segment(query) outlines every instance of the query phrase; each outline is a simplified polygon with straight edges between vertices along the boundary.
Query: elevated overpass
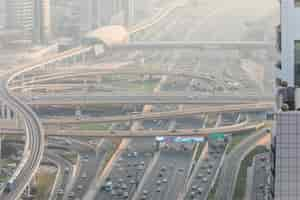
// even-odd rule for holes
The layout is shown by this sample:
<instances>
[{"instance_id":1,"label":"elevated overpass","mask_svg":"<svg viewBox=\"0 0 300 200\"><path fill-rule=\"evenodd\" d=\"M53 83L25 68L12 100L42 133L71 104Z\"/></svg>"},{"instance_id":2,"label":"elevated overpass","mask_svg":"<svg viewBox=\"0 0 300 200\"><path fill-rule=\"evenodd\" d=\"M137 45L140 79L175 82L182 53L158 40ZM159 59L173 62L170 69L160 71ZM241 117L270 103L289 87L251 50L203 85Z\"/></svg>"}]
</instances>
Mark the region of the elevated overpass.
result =
<instances>
[{"instance_id":1,"label":"elevated overpass","mask_svg":"<svg viewBox=\"0 0 300 200\"><path fill-rule=\"evenodd\" d=\"M64 80L72 78L72 79L80 77L96 77L100 75L109 75L113 74L124 75L153 75L151 76L160 75L164 75L177 76L194 79L202 79L208 82L209 83L214 83L215 81L211 76L204 74L197 74L189 72L179 72L181 71L172 72L161 70L142 71L138 71L119 69L121 70L91 70L87 72L82 70L71 72L59 73L55 73L38 77L34 77L34 79L26 80L17 80L12 83L11 89L13 90L20 89L26 87L32 87L30 88L38 87L42 87L38 85L36 86L32 84L37 84L46 83L50 81ZM12 86L16 84L22 84L19 86ZM70 71L72 71L72 68L70 68Z\"/></svg>"},{"instance_id":2,"label":"elevated overpass","mask_svg":"<svg viewBox=\"0 0 300 200\"><path fill-rule=\"evenodd\" d=\"M235 96L223 95L201 96L191 96L191 93L187 92L186 93L174 94L146 94L126 95L125 93L121 95L117 93L115 94L95 94L63 95L48 95L29 97L24 97L24 99L28 104L36 106L49 106L54 105L63 106L86 105L109 104L200 104L211 105L242 104L265 103L272 103L273 98L269 97L247 96Z\"/></svg>"},{"instance_id":3,"label":"elevated overpass","mask_svg":"<svg viewBox=\"0 0 300 200\"><path fill-rule=\"evenodd\" d=\"M106 123L123 122L141 120L149 120L162 119L175 118L179 118L201 114L216 113L221 114L219 113L234 112L246 112L267 111L273 109L273 103L259 103L257 104L249 104L216 106L212 107L204 106L200 106L192 110L191 109L185 110L176 111L162 112L149 112L133 115L125 115L109 117L96 117L80 118L80 119L73 117L58 117L51 119L43 119L42 122L46 125L78 124L91 123Z\"/></svg>"},{"instance_id":4,"label":"elevated overpass","mask_svg":"<svg viewBox=\"0 0 300 200\"><path fill-rule=\"evenodd\" d=\"M239 133L245 131L249 131L256 130L264 126L264 123L254 124L250 124L246 121L238 124L216 128L187 129L177 129L176 131L172 132L165 130L149 130L129 131L119 130L113 133L109 131L88 131L67 129L65 130L51 128L45 130L46 136L67 137L83 137L118 138L142 137L168 136L185 136L202 137L206 137L210 134L216 133L217 132L226 134L230 134ZM14 129L0 128L0 135L9 135L13 136L24 135L24 129Z\"/></svg>"},{"instance_id":5,"label":"elevated overpass","mask_svg":"<svg viewBox=\"0 0 300 200\"><path fill-rule=\"evenodd\" d=\"M259 41L195 41L191 42L181 41L163 41L159 42L136 42L125 44L115 44L107 47L109 49L114 51L127 50L125 51L136 50L168 50L172 49L185 50L192 49L207 50L211 49L215 50L219 49L222 50L251 50L270 49L274 49L275 45L271 42Z\"/></svg>"}]
</instances>

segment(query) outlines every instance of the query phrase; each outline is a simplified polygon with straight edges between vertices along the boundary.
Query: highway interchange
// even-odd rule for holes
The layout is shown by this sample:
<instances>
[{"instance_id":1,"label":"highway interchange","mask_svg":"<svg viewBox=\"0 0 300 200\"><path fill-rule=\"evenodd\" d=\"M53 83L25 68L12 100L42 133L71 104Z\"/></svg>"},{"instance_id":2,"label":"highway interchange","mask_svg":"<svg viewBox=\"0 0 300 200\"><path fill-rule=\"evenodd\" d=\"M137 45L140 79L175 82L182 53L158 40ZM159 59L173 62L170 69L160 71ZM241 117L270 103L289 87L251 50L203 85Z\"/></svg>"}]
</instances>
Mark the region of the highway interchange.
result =
<instances>
[{"instance_id":1,"label":"highway interchange","mask_svg":"<svg viewBox=\"0 0 300 200\"><path fill-rule=\"evenodd\" d=\"M242 113L267 111L272 110L272 102L268 96L248 95L239 97L239 90L248 90L244 88L235 91L233 96L225 87L226 95L221 94L205 96L199 92L192 92L188 90L173 92L162 91L170 79L174 75L192 79L199 79L209 85L213 84L222 85L225 81L218 72L213 82L207 75L193 73L178 73L162 72L152 73L151 71L135 74L140 80L141 76L159 76L159 80L156 84L160 91L149 94L128 93L112 92L108 94L104 93L85 93L74 91L73 95L64 94L52 95L39 94L39 89L31 97L34 87L45 89L53 81L64 86L68 81L83 84L85 77L91 80L117 72L100 72L95 78L93 73L77 76L78 71L71 72L69 77L63 74L47 73L47 67L51 66L58 67L71 58L92 52L94 47L81 47L47 57L29 64L17 67L17 71L11 71L4 75L0 84L1 101L3 102L23 119L25 128L21 134L25 133L24 156L14 175L11 179L16 183L16 190L8 193L2 192L0 198L12 200L19 199L38 170L43 157L55 163L60 172L59 178L48 199L90 199L90 194L95 199L170 199L206 199L218 174L226 176L219 171L224 162L223 157L227 143L225 142L214 147L213 142L208 148L207 152L201 149L204 157L199 157L196 164L192 166L196 148L199 144L168 143L157 146L154 136L206 136L215 132L223 132L229 135L240 132L250 124L252 132L257 133L242 145L236 147L228 159L240 159L244 151L252 146L254 141L261 139L267 129L258 132L260 121L248 123L248 120L240 122L234 117L229 126L218 122L218 113ZM154 106L174 104L184 107L183 109L155 112L136 112L125 115L94 117L90 114L79 114L80 118L76 114L77 107L82 106L80 112L84 112L84 105L98 106L98 104L105 105L110 109L115 105L142 105L144 109L149 105ZM129 32L137 38L153 35L152 30L144 31L151 27L163 26L165 18L174 14L175 22L165 26L162 36L155 35L152 37L164 38L164 32L169 32L180 23L180 15L176 14L178 9L182 6L185 14L185 3L190 6L188 1L183 3L174 4L148 22L132 28ZM93 130L85 131L74 127L89 123L118 123L131 121L129 130ZM71 107L73 114L60 118L50 113L46 119L37 115L34 111L50 106L65 107ZM193 117L208 113L217 115L213 117L213 127L206 127L205 119L190 120ZM229 166L232 182L229 189L221 187L220 191L234 191L234 176L239 166L230 166L235 162L231 162ZM222 11L216 10L207 10L208 16L200 16L202 25L211 17L226 11L226 5ZM65 158L64 151L75 152L76 158L73 162ZM171 57L175 60L173 70L178 71L175 66L180 58L179 53L173 53ZM52 125L60 127L65 126L70 129L47 129L47 125ZM195 31L189 30L185 38L192 39ZM143 55L147 58L158 55L154 51ZM132 131L135 124L140 124L144 128ZM21 90L29 86L33 87L24 95ZM105 189L105 185L112 182L112 189ZM98 139L94 137L102 132L104 138ZM175 129L170 125L175 121ZM123 149L124 140L128 141ZM93 185L94 181L102 184ZM33 74L38 74L36 80ZM121 139L128 136L131 139ZM103 181L100 176L106 177ZM185 108L193 105L191 109ZM132 71L127 74L134 74ZM124 72L126 76L126 66Z\"/></svg>"}]
</instances>

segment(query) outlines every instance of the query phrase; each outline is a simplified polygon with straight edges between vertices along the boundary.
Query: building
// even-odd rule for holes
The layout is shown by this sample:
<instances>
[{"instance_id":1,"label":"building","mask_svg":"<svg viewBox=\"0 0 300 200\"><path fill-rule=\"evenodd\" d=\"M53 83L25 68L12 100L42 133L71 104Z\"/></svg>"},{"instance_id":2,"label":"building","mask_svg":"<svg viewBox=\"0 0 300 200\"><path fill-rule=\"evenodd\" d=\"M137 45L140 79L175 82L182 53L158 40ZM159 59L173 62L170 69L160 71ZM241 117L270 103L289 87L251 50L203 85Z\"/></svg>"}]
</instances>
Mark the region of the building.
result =
<instances>
[{"instance_id":1,"label":"building","mask_svg":"<svg viewBox=\"0 0 300 200\"><path fill-rule=\"evenodd\" d=\"M33 41L38 43L45 42L49 40L51 31L50 12L50 7L49 0L6 0L6 11L7 11L5 23L7 29L16 30L21 31L22 35L21 39L26 40Z\"/></svg>"},{"instance_id":2,"label":"building","mask_svg":"<svg viewBox=\"0 0 300 200\"><path fill-rule=\"evenodd\" d=\"M279 79L287 81L290 86L295 86L295 85L300 87L300 67L296 67L300 65L300 0L281 0L281 24L278 29L279 36L278 36L280 44L279 45L281 52L281 62L282 64L278 66L276 70L276 74Z\"/></svg>"},{"instance_id":3,"label":"building","mask_svg":"<svg viewBox=\"0 0 300 200\"><path fill-rule=\"evenodd\" d=\"M0 29L3 29L5 27L6 15L6 1L2 1L4 0L0 1Z\"/></svg>"},{"instance_id":4,"label":"building","mask_svg":"<svg viewBox=\"0 0 300 200\"><path fill-rule=\"evenodd\" d=\"M281 24L278 28L278 48L281 52L281 60L276 66L277 83L287 82L289 87L284 86L284 87L278 85L276 97L277 101L288 105L283 107L277 106L278 110L275 116L271 149L271 175L271 198L277 200L297 200L300 196L300 111L296 111L300 106L300 94L299 90L300 86L300 0L281 0Z\"/></svg>"}]
</instances>

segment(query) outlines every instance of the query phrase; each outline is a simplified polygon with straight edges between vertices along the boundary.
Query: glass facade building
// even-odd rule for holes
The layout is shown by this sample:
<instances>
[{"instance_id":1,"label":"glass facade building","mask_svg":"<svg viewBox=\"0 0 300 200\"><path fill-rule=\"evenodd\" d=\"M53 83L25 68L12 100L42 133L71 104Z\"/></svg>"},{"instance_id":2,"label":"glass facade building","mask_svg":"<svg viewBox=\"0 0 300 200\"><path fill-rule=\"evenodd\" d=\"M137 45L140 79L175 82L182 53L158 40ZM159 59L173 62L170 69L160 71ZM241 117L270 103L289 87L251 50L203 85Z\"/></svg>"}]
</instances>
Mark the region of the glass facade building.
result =
<instances>
[{"instance_id":1,"label":"glass facade building","mask_svg":"<svg viewBox=\"0 0 300 200\"><path fill-rule=\"evenodd\" d=\"M276 79L280 83L282 81L286 81L290 87L285 89L281 87L277 92L282 90L286 92L285 94L289 107L289 111L282 111L279 109L276 114L272 135L271 156L271 193L272 199L279 200L296 200L300 199L300 110L300 43L300 0L281 0L281 23L278 27L278 36L277 40L278 44L278 49L281 53L281 59L275 67Z\"/></svg>"},{"instance_id":2,"label":"glass facade building","mask_svg":"<svg viewBox=\"0 0 300 200\"><path fill-rule=\"evenodd\" d=\"M291 112L279 112L276 117L276 167L275 171L276 177L276 181L275 192L276 200L295 200L299 199L300 195L300 112L289 111Z\"/></svg>"},{"instance_id":3,"label":"glass facade building","mask_svg":"<svg viewBox=\"0 0 300 200\"><path fill-rule=\"evenodd\" d=\"M300 40L296 41L295 42L295 67L294 65L295 71L295 85L296 87L300 87Z\"/></svg>"}]
</instances>

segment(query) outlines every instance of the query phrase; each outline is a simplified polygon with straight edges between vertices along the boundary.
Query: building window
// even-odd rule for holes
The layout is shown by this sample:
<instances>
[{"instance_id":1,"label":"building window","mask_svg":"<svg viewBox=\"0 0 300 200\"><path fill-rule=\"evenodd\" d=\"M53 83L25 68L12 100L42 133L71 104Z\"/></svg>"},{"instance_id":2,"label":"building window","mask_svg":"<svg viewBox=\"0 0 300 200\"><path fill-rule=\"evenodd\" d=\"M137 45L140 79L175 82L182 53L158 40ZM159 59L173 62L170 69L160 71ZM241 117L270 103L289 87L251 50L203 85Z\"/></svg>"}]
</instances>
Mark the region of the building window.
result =
<instances>
[{"instance_id":1,"label":"building window","mask_svg":"<svg viewBox=\"0 0 300 200\"><path fill-rule=\"evenodd\" d=\"M296 6L300 6L300 0L295 0L295 4Z\"/></svg>"},{"instance_id":2,"label":"building window","mask_svg":"<svg viewBox=\"0 0 300 200\"><path fill-rule=\"evenodd\" d=\"M295 41L295 86L296 86L300 87L300 41Z\"/></svg>"}]
</instances>

